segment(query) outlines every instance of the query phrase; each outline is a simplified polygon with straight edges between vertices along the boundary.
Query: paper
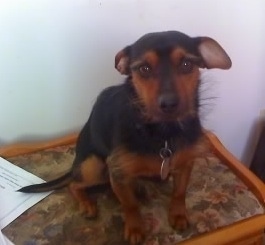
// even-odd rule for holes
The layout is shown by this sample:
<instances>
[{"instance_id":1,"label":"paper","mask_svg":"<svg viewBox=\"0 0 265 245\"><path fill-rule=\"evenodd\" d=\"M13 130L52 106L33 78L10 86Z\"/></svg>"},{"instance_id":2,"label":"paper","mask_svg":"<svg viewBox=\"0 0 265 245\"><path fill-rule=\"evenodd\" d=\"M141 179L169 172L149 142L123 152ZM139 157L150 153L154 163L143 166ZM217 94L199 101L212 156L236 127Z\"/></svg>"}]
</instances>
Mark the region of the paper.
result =
<instances>
[{"instance_id":1,"label":"paper","mask_svg":"<svg viewBox=\"0 0 265 245\"><path fill-rule=\"evenodd\" d=\"M3 235L1 231L0 232L0 245L15 245L10 241Z\"/></svg>"},{"instance_id":2,"label":"paper","mask_svg":"<svg viewBox=\"0 0 265 245\"><path fill-rule=\"evenodd\" d=\"M0 245L4 245L7 244L6 241L6 237L3 237L5 236L1 233L3 232L0 232Z\"/></svg>"},{"instance_id":3,"label":"paper","mask_svg":"<svg viewBox=\"0 0 265 245\"><path fill-rule=\"evenodd\" d=\"M16 166L4 159L0 157L0 228L2 229L14 220L25 211L31 207L50 194L52 192L29 194L21 193L15 191L24 186L34 184L41 183L45 182L42 179ZM0 238L0 242L2 242L1 237ZM3 244L8 244L7 242Z\"/></svg>"}]
</instances>

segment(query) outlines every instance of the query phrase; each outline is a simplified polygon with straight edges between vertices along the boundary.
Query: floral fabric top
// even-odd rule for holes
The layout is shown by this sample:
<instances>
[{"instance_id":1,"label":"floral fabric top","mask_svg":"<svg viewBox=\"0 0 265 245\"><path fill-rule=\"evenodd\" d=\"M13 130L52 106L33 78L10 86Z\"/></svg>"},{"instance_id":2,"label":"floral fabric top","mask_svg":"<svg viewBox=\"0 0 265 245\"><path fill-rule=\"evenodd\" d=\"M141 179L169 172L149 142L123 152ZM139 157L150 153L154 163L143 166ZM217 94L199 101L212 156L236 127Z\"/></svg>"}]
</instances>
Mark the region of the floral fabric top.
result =
<instances>
[{"instance_id":1,"label":"floral fabric top","mask_svg":"<svg viewBox=\"0 0 265 245\"><path fill-rule=\"evenodd\" d=\"M171 181L159 182L143 181L140 186L146 195L141 204L145 227L148 235L143 245L172 245L184 240L219 228L251 216L264 213L264 209L255 197L241 181L224 165L214 156L197 159L194 165L186 197L187 206L190 223L189 229L181 233L175 231L168 225L167 212L172 187ZM3 233L17 245L56 245L60 244L73 245L91 244L96 245L123 245L127 244L123 239L123 215L121 211L121 206L109 188L93 195L97 196L99 213L96 219L88 219L83 215L79 213L77 205L65 188L54 192L46 198L28 210L4 229ZM9 161L34 174L48 181L60 176L70 168L74 157L74 146L70 145L46 150L35 153L23 155L8 159Z\"/></svg>"}]
</instances>

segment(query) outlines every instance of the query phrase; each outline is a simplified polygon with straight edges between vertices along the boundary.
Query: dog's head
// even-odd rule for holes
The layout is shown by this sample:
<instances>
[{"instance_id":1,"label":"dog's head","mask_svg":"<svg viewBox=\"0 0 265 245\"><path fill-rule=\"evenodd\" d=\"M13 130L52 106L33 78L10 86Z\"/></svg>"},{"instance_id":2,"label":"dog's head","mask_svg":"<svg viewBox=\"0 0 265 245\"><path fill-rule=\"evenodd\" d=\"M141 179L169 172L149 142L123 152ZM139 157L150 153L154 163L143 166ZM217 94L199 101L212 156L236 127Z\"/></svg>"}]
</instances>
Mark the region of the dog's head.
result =
<instances>
[{"instance_id":1,"label":"dog's head","mask_svg":"<svg viewBox=\"0 0 265 245\"><path fill-rule=\"evenodd\" d=\"M182 33L175 31L169 31L167 32L162 32L146 34L133 44L125 48L118 53L115 58L115 67L121 74L130 75L132 83L136 92L144 114L149 120L154 122L175 121L182 120L188 116L197 115L198 105L198 90L200 79L200 75L199 68L205 68L209 69L213 68L228 69L231 67L231 60L222 47L214 40L208 37L200 37L192 38Z\"/></svg>"}]
</instances>

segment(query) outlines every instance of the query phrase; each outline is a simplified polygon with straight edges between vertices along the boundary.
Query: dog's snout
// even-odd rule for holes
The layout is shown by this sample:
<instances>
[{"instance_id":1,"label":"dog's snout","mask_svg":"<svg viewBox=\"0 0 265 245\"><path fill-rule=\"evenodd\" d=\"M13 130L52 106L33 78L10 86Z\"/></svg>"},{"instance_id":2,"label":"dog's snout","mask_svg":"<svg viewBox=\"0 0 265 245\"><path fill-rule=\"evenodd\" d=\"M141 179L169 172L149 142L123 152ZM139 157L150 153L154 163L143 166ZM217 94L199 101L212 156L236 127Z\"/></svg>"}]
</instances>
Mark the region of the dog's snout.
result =
<instances>
[{"instance_id":1,"label":"dog's snout","mask_svg":"<svg viewBox=\"0 0 265 245\"><path fill-rule=\"evenodd\" d=\"M164 112L170 112L172 111L177 107L178 103L178 99L176 95L174 94L169 93L169 94L160 95L158 103L159 102L160 109Z\"/></svg>"}]
</instances>

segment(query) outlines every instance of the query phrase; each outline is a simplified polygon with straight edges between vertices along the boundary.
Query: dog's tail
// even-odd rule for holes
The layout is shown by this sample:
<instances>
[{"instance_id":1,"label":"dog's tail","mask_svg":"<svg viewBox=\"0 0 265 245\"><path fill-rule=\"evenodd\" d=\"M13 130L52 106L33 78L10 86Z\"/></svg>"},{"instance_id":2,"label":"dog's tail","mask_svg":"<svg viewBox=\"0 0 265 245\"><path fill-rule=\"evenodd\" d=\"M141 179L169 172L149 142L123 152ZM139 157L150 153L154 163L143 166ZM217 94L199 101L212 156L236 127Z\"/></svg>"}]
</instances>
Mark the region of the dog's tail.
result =
<instances>
[{"instance_id":1,"label":"dog's tail","mask_svg":"<svg viewBox=\"0 0 265 245\"><path fill-rule=\"evenodd\" d=\"M36 184L23 187L21 189L17 190L18 192L29 193L35 193L46 192L62 188L68 185L72 180L72 174L73 173L69 172L64 175L54 180L50 181L46 183Z\"/></svg>"}]
</instances>

